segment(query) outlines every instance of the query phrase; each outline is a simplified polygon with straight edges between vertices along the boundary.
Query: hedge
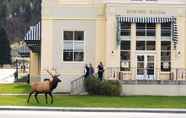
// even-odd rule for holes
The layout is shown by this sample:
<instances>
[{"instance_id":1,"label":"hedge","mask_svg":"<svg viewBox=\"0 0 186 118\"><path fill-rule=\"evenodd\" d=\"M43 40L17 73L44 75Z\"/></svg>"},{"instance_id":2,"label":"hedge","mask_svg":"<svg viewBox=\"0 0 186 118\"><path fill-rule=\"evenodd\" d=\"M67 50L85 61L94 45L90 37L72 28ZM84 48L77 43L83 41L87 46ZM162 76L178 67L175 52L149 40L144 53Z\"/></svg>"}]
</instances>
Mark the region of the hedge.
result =
<instances>
[{"instance_id":1,"label":"hedge","mask_svg":"<svg viewBox=\"0 0 186 118\"><path fill-rule=\"evenodd\" d=\"M91 77L89 77L84 80L84 85L85 89L88 93L90 95L96 95L111 96L120 96L121 90L121 86L119 82L120 81L106 80L100 81L99 79L93 76Z\"/></svg>"}]
</instances>

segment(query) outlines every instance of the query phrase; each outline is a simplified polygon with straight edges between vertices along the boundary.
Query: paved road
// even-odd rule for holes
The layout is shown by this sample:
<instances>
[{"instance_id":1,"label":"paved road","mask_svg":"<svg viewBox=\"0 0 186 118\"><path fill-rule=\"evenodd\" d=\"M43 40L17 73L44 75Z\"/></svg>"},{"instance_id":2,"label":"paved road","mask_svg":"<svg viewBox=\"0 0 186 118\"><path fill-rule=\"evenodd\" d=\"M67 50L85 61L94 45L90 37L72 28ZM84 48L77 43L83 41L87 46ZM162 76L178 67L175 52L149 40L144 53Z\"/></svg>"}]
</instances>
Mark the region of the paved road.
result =
<instances>
[{"instance_id":1,"label":"paved road","mask_svg":"<svg viewBox=\"0 0 186 118\"><path fill-rule=\"evenodd\" d=\"M186 114L180 113L169 113L171 114L165 113L140 113L122 112L112 112L114 113L108 112L67 112L43 111L0 111L0 117L3 118L186 118Z\"/></svg>"}]
</instances>

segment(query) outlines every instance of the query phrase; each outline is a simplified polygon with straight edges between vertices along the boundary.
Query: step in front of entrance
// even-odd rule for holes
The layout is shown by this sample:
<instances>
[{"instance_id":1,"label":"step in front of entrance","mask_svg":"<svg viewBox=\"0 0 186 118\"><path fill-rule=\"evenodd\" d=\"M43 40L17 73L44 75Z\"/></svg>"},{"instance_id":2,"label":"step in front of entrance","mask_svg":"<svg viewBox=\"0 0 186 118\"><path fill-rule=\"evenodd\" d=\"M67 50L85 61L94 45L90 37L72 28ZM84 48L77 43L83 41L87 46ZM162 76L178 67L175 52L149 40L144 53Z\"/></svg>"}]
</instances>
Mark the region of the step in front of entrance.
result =
<instances>
[{"instance_id":1,"label":"step in front of entrance","mask_svg":"<svg viewBox=\"0 0 186 118\"><path fill-rule=\"evenodd\" d=\"M186 85L186 80L120 80L121 85L122 84L135 85L137 84L138 85Z\"/></svg>"}]
</instances>

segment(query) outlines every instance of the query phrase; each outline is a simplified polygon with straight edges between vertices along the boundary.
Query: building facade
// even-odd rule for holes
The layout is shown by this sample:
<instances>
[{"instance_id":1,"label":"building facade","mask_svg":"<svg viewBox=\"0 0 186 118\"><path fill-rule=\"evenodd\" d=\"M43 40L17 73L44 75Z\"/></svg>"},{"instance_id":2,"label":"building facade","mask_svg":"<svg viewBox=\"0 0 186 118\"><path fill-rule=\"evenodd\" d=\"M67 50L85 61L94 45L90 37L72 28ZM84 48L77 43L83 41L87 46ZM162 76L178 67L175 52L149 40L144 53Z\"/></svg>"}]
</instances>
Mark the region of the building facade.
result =
<instances>
[{"instance_id":1,"label":"building facade","mask_svg":"<svg viewBox=\"0 0 186 118\"><path fill-rule=\"evenodd\" d=\"M185 0L176 0L172 1L168 0L44 0L42 3L42 19L41 24L42 28L41 41L41 53L36 57L31 60L38 59L34 65L41 69L37 69L43 78L47 77L47 73L43 70L55 68L63 77L63 83L59 89L66 92L70 91L70 84L72 80L76 79L84 74L84 66L91 63L96 68L99 62L103 62L105 69L105 79L136 80L182 80L186 79L185 71L186 67L186 4Z\"/></svg>"}]
</instances>

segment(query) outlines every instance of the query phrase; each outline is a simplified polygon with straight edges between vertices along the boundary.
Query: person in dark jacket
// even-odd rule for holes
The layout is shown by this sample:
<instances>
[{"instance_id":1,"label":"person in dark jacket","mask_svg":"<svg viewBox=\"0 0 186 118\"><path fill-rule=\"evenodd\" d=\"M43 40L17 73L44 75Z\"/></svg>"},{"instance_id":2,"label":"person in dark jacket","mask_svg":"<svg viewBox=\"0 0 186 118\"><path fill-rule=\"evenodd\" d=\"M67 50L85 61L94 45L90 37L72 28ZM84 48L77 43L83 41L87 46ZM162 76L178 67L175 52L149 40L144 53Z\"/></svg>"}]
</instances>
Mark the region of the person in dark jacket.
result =
<instances>
[{"instance_id":1,"label":"person in dark jacket","mask_svg":"<svg viewBox=\"0 0 186 118\"><path fill-rule=\"evenodd\" d=\"M90 76L94 76L95 71L93 66L91 65L93 64L89 64L89 72Z\"/></svg>"},{"instance_id":2,"label":"person in dark jacket","mask_svg":"<svg viewBox=\"0 0 186 118\"><path fill-rule=\"evenodd\" d=\"M14 74L15 80L16 82L18 79L18 72L19 68L18 61L17 58L15 64L16 70Z\"/></svg>"},{"instance_id":3,"label":"person in dark jacket","mask_svg":"<svg viewBox=\"0 0 186 118\"><path fill-rule=\"evenodd\" d=\"M89 77L90 74L90 70L87 64L85 66L85 73L84 77L86 78Z\"/></svg>"},{"instance_id":4,"label":"person in dark jacket","mask_svg":"<svg viewBox=\"0 0 186 118\"><path fill-rule=\"evenodd\" d=\"M102 82L103 78L104 71L104 67L101 61L100 63L97 68L98 68L98 77Z\"/></svg>"}]
</instances>

